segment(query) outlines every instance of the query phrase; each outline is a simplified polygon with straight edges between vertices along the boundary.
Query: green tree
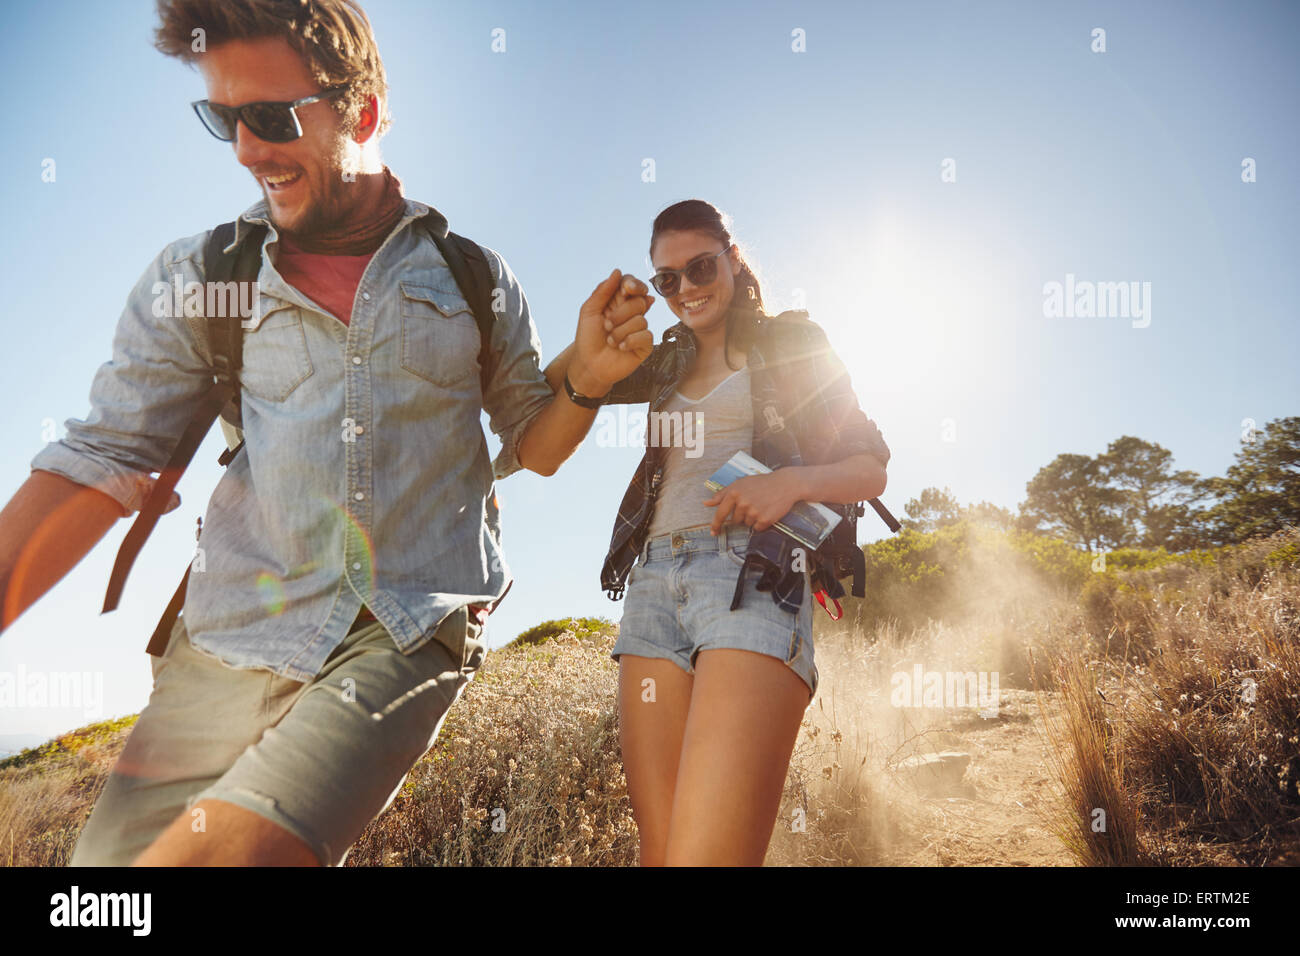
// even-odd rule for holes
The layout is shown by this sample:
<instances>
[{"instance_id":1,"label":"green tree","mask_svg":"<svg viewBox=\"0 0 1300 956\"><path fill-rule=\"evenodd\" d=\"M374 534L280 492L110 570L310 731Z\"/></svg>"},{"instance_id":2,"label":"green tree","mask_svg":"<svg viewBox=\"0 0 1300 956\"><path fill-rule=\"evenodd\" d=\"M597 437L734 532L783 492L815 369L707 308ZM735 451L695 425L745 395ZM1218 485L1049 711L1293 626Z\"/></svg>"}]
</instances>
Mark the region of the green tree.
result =
<instances>
[{"instance_id":1,"label":"green tree","mask_svg":"<svg viewBox=\"0 0 1300 956\"><path fill-rule=\"evenodd\" d=\"M1128 535L1124 519L1125 494L1107 484L1100 459L1078 454L1061 454L1048 465L1041 469L1027 485L1027 498L1020 506L1019 528L1037 533L1042 529L1088 550L1106 550L1126 546Z\"/></svg>"},{"instance_id":2,"label":"green tree","mask_svg":"<svg viewBox=\"0 0 1300 956\"><path fill-rule=\"evenodd\" d=\"M1009 531L1016 526L1016 517L1010 510L982 500L979 504L962 507L962 517L969 519L975 523L986 525Z\"/></svg>"},{"instance_id":3,"label":"green tree","mask_svg":"<svg viewBox=\"0 0 1300 956\"><path fill-rule=\"evenodd\" d=\"M1105 484L1120 491L1124 500L1121 509L1126 545L1150 549L1162 547L1170 551L1183 551L1200 545L1202 535L1192 506L1206 497L1196 472L1188 470L1173 471L1171 452L1159 445L1131 436L1123 436L1109 444L1107 451L1098 457L1102 479Z\"/></svg>"},{"instance_id":4,"label":"green tree","mask_svg":"<svg viewBox=\"0 0 1300 956\"><path fill-rule=\"evenodd\" d=\"M956 523L959 519L962 507L947 486L941 491L935 487L924 488L918 498L911 499L903 506L908 518L900 522L906 528L926 533Z\"/></svg>"},{"instance_id":5,"label":"green tree","mask_svg":"<svg viewBox=\"0 0 1300 956\"><path fill-rule=\"evenodd\" d=\"M947 486L942 490L930 487L923 490L918 498L909 499L904 508L908 518L901 521L903 527L925 533L956 524L963 519L1009 531L1015 524L1016 518L1009 510L985 501L976 505L962 506Z\"/></svg>"},{"instance_id":6,"label":"green tree","mask_svg":"<svg viewBox=\"0 0 1300 956\"><path fill-rule=\"evenodd\" d=\"M1201 488L1218 501L1199 515L1213 544L1237 543L1256 535L1271 533L1300 523L1300 417L1292 416L1270 421L1262 430L1245 433L1238 451L1236 463L1229 467L1225 477L1212 477L1201 483Z\"/></svg>"}]
</instances>

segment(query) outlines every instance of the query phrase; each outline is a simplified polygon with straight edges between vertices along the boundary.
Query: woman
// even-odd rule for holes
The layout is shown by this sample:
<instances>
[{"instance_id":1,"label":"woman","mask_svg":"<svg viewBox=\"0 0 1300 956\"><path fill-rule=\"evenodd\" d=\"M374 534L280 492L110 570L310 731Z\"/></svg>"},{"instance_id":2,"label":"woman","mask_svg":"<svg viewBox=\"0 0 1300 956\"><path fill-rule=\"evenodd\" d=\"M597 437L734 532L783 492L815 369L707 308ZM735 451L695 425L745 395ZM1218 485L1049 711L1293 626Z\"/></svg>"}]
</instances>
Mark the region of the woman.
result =
<instances>
[{"instance_id":1,"label":"woman","mask_svg":"<svg viewBox=\"0 0 1300 956\"><path fill-rule=\"evenodd\" d=\"M822 556L805 554L773 525L799 500L846 504L876 497L884 490L889 451L875 426L859 409L843 366L831 351L822 330L800 312L766 315L757 279L734 244L720 212L708 202L687 199L664 210L654 221L650 249L654 287L679 319L643 365L612 388L606 403L650 402L646 453L620 509L601 585L617 600L626 584L627 605L612 656L619 661L620 739L633 814L639 828L641 865L761 865L770 839L801 718L816 691L810 578ZM741 478L712 496L703 482L739 450L778 470Z\"/></svg>"}]
</instances>

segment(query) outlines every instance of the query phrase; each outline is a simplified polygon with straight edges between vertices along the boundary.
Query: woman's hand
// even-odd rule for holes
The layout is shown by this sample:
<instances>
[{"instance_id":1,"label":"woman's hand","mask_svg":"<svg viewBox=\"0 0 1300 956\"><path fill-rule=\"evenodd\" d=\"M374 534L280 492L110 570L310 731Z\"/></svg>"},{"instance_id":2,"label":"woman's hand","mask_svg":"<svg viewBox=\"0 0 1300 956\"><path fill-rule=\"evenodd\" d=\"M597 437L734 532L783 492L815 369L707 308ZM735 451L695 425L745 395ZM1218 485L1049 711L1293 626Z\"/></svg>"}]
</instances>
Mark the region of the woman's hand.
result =
<instances>
[{"instance_id":1,"label":"woman's hand","mask_svg":"<svg viewBox=\"0 0 1300 956\"><path fill-rule=\"evenodd\" d=\"M711 532L716 535L727 522L747 524L755 531L765 531L787 514L797 501L849 504L878 497L885 489L887 478L885 467L873 456L865 453L850 456L834 464L811 466L788 466L765 474L745 476L733 482L704 502L705 506L717 506Z\"/></svg>"},{"instance_id":2,"label":"woman's hand","mask_svg":"<svg viewBox=\"0 0 1300 956\"><path fill-rule=\"evenodd\" d=\"M726 523L746 524L758 532L765 531L788 513L796 502L803 498L802 481L795 467L778 469L768 474L744 476L734 481L703 502L706 507L718 506L710 530L716 536Z\"/></svg>"}]
</instances>

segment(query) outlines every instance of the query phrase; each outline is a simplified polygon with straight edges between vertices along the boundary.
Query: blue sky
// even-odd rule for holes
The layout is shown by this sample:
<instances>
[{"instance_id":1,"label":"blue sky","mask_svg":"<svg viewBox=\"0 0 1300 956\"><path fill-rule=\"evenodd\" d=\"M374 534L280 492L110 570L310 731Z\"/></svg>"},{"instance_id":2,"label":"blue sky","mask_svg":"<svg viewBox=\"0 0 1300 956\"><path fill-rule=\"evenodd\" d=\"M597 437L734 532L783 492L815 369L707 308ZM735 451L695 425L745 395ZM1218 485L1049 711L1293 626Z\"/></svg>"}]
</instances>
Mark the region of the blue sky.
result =
<instances>
[{"instance_id":1,"label":"blue sky","mask_svg":"<svg viewBox=\"0 0 1300 956\"><path fill-rule=\"evenodd\" d=\"M1032 475L1061 452L1095 454L1126 433L1165 445L1180 468L1221 475L1234 458L1243 423L1300 414L1300 336L1296 335L1298 183L1293 173L1300 108L1300 12L1286 3L711 3L443 3L373 0L367 4L388 72L394 121L382 151L410 196L438 207L458 230L503 253L524 286L548 361L571 340L579 304L612 266L646 276L650 221L666 204L695 195L728 210L772 306L806 305L848 363L859 398L893 449L884 503L896 513L926 486L950 486L958 498L1016 508ZM204 94L198 73L152 50L153 3L53 1L7 9L0 54L12 117L0 153L0 204L9 216L0 251L8 308L0 492L7 499L26 477L47 423L85 416L90 378L108 355L115 322L133 282L164 244L233 217L258 197L251 177L203 130L187 104ZM163 520L138 563L118 612L97 614L125 521L46 598L0 638L0 670L102 672L105 698L95 714L49 708L0 709L0 733L49 734L144 706L151 680L144 644L193 547L193 526L219 476L215 430L181 485L183 507ZM494 646L541 619L576 614L622 616L597 585L616 508L640 455L635 447L600 447L592 437L552 479L521 472L501 484L505 545L517 582L489 626ZM1139 329L1127 318L1046 318L1043 286L1070 274L1078 281L1151 283L1150 324ZM864 543L888 533L870 512L859 532ZM656 335L675 321L659 304L648 315ZM1242 183L1243 158L1256 161L1258 182ZM506 52L491 52L492 29L505 29ZM1106 53L1091 52L1096 27L1106 30ZM44 159L55 159L56 181L42 182ZM806 52L792 51L794 29L805 33ZM944 161L955 162L956 181L942 181ZM655 181L642 179L645 158L654 159Z\"/></svg>"}]
</instances>

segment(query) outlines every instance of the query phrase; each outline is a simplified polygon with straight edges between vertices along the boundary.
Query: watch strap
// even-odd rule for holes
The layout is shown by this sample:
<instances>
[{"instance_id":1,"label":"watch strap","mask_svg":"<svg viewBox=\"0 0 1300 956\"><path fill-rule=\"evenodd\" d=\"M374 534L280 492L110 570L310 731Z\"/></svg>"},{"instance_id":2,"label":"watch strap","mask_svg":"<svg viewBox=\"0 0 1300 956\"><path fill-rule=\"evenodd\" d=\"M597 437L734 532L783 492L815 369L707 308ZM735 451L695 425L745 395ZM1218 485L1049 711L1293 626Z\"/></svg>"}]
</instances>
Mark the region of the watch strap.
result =
<instances>
[{"instance_id":1,"label":"watch strap","mask_svg":"<svg viewBox=\"0 0 1300 956\"><path fill-rule=\"evenodd\" d=\"M604 401L607 396L603 396L595 398L582 395L576 392L566 372L564 376L564 388L569 399L576 404L582 407L593 409L598 409L603 405Z\"/></svg>"}]
</instances>

